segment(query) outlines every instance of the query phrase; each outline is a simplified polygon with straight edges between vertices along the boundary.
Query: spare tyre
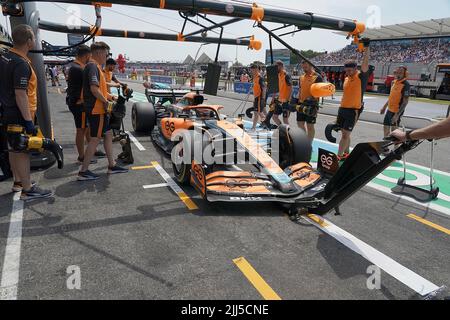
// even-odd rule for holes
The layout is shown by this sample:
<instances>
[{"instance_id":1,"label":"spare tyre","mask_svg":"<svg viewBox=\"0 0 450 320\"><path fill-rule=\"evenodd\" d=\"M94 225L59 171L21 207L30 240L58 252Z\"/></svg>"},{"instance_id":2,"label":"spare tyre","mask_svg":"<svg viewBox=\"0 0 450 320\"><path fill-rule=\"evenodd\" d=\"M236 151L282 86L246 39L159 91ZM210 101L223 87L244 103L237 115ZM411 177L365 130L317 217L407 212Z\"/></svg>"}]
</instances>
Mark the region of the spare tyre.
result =
<instances>
[{"instance_id":1,"label":"spare tyre","mask_svg":"<svg viewBox=\"0 0 450 320\"><path fill-rule=\"evenodd\" d=\"M138 102L133 104L132 109L132 122L133 130L138 133L151 133L156 125L156 112L153 104L147 103Z\"/></svg>"}]
</instances>

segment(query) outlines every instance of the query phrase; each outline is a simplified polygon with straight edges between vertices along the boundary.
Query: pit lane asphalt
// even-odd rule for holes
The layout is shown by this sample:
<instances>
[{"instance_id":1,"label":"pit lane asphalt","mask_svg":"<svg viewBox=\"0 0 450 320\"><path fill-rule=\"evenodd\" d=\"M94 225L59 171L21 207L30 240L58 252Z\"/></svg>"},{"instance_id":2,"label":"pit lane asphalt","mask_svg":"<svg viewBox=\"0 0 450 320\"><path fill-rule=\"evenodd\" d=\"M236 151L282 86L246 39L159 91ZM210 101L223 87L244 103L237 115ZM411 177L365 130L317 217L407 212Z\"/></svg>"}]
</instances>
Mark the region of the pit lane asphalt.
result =
<instances>
[{"instance_id":1,"label":"pit lane asphalt","mask_svg":"<svg viewBox=\"0 0 450 320\"><path fill-rule=\"evenodd\" d=\"M49 88L55 136L65 149L66 167L62 170L52 168L44 172L33 173L33 178L44 187L53 189L56 195L54 200L37 201L25 204L21 243L18 294L18 299L262 299L260 295L233 263L234 258L244 257L282 299L418 299L419 295L383 271L380 290L368 290L366 283L369 275L365 272L371 263L308 223L295 224L290 221L276 205L209 204L201 200L190 186L182 188L198 206L198 210L190 211L169 188L161 188L144 190L143 185L164 183L162 177L153 169L131 171L126 175L106 176L106 159L91 167L103 176L96 182L77 182L72 118L64 103L64 96L53 88ZM448 235L407 218L407 214L414 213L450 229L449 218L433 211L426 212L420 207L367 187L343 204L341 217L327 216L329 220L436 285L450 285L450 256ZM0 187L0 266L3 266L12 206L11 182L1 182ZM135 166L148 165L157 160L168 173L172 173L170 160L155 148L149 137L135 135L146 150L141 152L133 145ZM361 123L355 133L354 143L380 138L381 126ZM81 290L68 290L66 284L68 267L74 265L81 268ZM449 144L443 141L436 152L436 165L438 169L449 172L448 154ZM225 114L233 113L238 103L234 100L208 96L208 102L223 104ZM407 158L410 163L428 165L427 149L418 149ZM318 126L318 137L323 139L323 128L333 118L320 116ZM130 115L128 111L125 127L131 131ZM116 154L120 153L119 146L115 145Z\"/></svg>"}]
</instances>

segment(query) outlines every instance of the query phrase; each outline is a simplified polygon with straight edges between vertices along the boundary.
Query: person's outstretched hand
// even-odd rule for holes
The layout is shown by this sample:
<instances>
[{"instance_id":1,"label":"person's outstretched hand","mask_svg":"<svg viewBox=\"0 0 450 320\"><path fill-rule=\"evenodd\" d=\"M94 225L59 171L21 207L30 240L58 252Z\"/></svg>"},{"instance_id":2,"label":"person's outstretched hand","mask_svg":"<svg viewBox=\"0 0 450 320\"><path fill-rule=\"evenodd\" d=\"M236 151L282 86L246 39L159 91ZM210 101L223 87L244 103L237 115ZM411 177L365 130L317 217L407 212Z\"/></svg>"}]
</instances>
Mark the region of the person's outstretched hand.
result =
<instances>
[{"instance_id":1,"label":"person's outstretched hand","mask_svg":"<svg viewBox=\"0 0 450 320\"><path fill-rule=\"evenodd\" d=\"M407 138L406 136L406 132L405 132L401 130L397 129L391 133L391 136L399 140L399 142L405 142Z\"/></svg>"}]
</instances>

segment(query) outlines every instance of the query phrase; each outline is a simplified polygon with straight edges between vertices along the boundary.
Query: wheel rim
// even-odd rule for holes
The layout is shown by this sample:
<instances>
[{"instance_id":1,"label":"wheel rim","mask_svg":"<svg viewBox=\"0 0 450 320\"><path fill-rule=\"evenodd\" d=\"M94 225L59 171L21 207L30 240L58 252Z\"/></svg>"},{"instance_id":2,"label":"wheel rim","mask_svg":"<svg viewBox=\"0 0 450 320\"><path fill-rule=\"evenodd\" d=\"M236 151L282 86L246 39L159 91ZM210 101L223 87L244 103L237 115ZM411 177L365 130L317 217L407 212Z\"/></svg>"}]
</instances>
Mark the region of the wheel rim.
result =
<instances>
[{"instance_id":1,"label":"wheel rim","mask_svg":"<svg viewBox=\"0 0 450 320\"><path fill-rule=\"evenodd\" d=\"M183 159L184 153L183 143L182 142L178 144L177 145L175 151L176 152L177 160L181 159L181 161L176 161L176 163L174 165L177 172L177 176L182 172L184 165Z\"/></svg>"}]
</instances>

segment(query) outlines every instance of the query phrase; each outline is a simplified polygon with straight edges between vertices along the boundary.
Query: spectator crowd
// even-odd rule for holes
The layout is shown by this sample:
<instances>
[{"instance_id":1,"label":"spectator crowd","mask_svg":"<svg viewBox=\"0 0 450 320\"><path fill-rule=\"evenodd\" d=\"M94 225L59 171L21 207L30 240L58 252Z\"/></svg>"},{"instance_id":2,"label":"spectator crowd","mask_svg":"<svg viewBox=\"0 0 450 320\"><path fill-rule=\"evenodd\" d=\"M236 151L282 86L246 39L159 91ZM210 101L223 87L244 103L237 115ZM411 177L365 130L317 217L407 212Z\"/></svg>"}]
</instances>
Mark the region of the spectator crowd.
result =
<instances>
[{"instance_id":1,"label":"spectator crowd","mask_svg":"<svg viewBox=\"0 0 450 320\"><path fill-rule=\"evenodd\" d=\"M371 62L379 63L388 62L399 63L424 63L426 64L434 62L442 63L450 61L450 38L444 38L438 39L435 38L431 39L396 40L376 41L371 43L372 53ZM320 55L314 58L314 62L321 64L341 64L350 57L354 59L359 59L361 55L356 52L356 45L350 45L339 51L333 52Z\"/></svg>"}]
</instances>

